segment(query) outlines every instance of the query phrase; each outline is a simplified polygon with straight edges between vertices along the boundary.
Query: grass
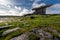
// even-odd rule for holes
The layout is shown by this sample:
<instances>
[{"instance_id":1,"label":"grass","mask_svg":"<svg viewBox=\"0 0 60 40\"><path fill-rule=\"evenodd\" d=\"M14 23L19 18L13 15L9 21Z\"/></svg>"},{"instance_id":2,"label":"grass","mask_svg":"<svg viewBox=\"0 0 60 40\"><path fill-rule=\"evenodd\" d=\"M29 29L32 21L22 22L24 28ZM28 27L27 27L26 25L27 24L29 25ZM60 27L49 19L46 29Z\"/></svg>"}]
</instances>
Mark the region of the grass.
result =
<instances>
[{"instance_id":1,"label":"grass","mask_svg":"<svg viewBox=\"0 0 60 40\"><path fill-rule=\"evenodd\" d=\"M7 25L14 25L14 26L10 26L9 29L16 28L16 27L19 27L23 29L18 31L15 31L5 36L5 37L1 37L0 40L9 40L11 38L21 34L27 31L30 31L32 28L38 28L38 27L41 28L41 27L46 27L47 26L47 27L50 27L56 29L60 33L60 15L30 15L30 16L24 16L24 17L20 17L20 18L11 18L11 22L7 21L6 22L0 23L0 26L5 26L7 22ZM2 33L3 32L8 29L7 29L0 30L0 36ZM21 21L24 21L24 22L21 22ZM32 36L35 36L35 35L32 35ZM27 25L29 25L27 26ZM26 23L25 23L26 22ZM34 38L33 38L34 39ZM31 39L32 40L32 39Z\"/></svg>"},{"instance_id":2,"label":"grass","mask_svg":"<svg viewBox=\"0 0 60 40\"><path fill-rule=\"evenodd\" d=\"M33 34L30 34L29 36L29 40L38 40L38 39L37 35Z\"/></svg>"}]
</instances>

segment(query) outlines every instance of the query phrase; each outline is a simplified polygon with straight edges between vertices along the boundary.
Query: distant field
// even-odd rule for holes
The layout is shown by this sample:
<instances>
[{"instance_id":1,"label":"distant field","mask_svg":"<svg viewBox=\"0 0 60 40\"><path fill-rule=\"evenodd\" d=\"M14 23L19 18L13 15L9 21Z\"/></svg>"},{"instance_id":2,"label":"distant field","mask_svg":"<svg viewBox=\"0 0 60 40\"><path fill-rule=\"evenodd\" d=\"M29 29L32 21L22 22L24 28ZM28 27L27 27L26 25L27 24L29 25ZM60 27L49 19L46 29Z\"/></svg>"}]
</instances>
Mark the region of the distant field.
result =
<instances>
[{"instance_id":1,"label":"distant field","mask_svg":"<svg viewBox=\"0 0 60 40\"><path fill-rule=\"evenodd\" d=\"M9 27L8 29L2 29L0 30L0 35L2 35L2 34L5 30L8 30L8 29L13 29L13 28L19 27L19 28L22 28L22 30L19 30L19 31L15 31L8 34L9 34L3 37L0 37L0 40L9 40L11 38L18 35L23 33L27 31L30 31L32 28L50 27L56 29L60 33L60 15L30 15L30 16L27 15L27 16L24 16L19 18L19 17L17 18L16 17L12 17L10 19L8 19L8 21L4 21L4 22L0 23L0 26L6 26L6 25L14 25ZM10 21L9 21L10 20Z\"/></svg>"}]
</instances>

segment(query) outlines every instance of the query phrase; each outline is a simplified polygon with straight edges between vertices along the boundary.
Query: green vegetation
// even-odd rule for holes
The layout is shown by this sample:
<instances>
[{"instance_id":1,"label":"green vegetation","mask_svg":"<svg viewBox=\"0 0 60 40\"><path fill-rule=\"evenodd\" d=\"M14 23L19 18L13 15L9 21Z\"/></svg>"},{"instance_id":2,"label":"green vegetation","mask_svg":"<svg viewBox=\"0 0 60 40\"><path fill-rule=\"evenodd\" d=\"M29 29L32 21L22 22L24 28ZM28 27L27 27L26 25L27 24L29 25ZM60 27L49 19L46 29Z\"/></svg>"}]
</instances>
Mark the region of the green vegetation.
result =
<instances>
[{"instance_id":1,"label":"green vegetation","mask_svg":"<svg viewBox=\"0 0 60 40\"><path fill-rule=\"evenodd\" d=\"M29 36L29 40L38 40L38 39L37 35L33 34L32 34L30 35Z\"/></svg>"},{"instance_id":2,"label":"green vegetation","mask_svg":"<svg viewBox=\"0 0 60 40\"><path fill-rule=\"evenodd\" d=\"M22 30L11 32L13 33L10 33L7 35L3 37L0 37L0 40L8 40L13 37L20 35L27 31L29 31L33 28L39 28L46 27L50 27L54 29L56 29L60 34L60 15L32 15L28 16L24 16L19 18L13 18L12 17L11 22L7 21L2 23L0 23L0 26L5 26L7 22L7 25L14 25L12 26L11 26L7 29L1 29L0 31L0 35L2 35L2 33L6 30L18 27L21 28L22 28ZM29 40L33 40L32 39L35 40L34 38L36 38L36 36L35 35L31 35L30 38L34 36L35 36L35 37ZM51 34L56 35L54 33Z\"/></svg>"}]
</instances>

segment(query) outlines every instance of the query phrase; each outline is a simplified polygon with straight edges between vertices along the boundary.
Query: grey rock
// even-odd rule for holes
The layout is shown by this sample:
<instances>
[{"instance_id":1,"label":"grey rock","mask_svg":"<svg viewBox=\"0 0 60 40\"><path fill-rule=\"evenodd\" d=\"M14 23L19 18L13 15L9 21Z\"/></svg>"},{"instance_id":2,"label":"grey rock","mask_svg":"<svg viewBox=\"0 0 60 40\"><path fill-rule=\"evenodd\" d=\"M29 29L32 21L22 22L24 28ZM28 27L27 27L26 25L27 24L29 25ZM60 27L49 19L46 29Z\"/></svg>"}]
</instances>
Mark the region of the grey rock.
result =
<instances>
[{"instance_id":1,"label":"grey rock","mask_svg":"<svg viewBox=\"0 0 60 40\"><path fill-rule=\"evenodd\" d=\"M27 33L24 33L21 35L17 37L15 37L9 40L29 40L29 38L28 38L30 34L30 32L25 32Z\"/></svg>"},{"instance_id":2,"label":"grey rock","mask_svg":"<svg viewBox=\"0 0 60 40\"><path fill-rule=\"evenodd\" d=\"M60 40L58 38L54 37L53 36L53 40Z\"/></svg>"},{"instance_id":3,"label":"grey rock","mask_svg":"<svg viewBox=\"0 0 60 40\"><path fill-rule=\"evenodd\" d=\"M15 29L10 29L3 32L2 35L3 36L4 36L14 31L19 30L21 29L19 28L13 28Z\"/></svg>"},{"instance_id":4,"label":"grey rock","mask_svg":"<svg viewBox=\"0 0 60 40\"><path fill-rule=\"evenodd\" d=\"M55 37L53 38L53 35L50 33L43 30L47 28L39 29L39 28L34 28L34 29L32 29L32 32L34 33L40 38L39 40L45 40L46 39L46 40L58 40L58 38ZM58 34L58 32L55 30L54 29L48 29L55 33L56 32ZM54 32L55 31L55 32Z\"/></svg>"},{"instance_id":5,"label":"grey rock","mask_svg":"<svg viewBox=\"0 0 60 40\"><path fill-rule=\"evenodd\" d=\"M0 29L4 28L8 28L10 26L4 26L0 27Z\"/></svg>"},{"instance_id":6,"label":"grey rock","mask_svg":"<svg viewBox=\"0 0 60 40\"><path fill-rule=\"evenodd\" d=\"M13 25L9 25L7 26L1 26L0 29L7 28L10 26L11 26Z\"/></svg>"},{"instance_id":7,"label":"grey rock","mask_svg":"<svg viewBox=\"0 0 60 40\"><path fill-rule=\"evenodd\" d=\"M58 40L58 38L54 37L52 37L54 36L50 33L43 30L46 29L47 29L53 32L53 33L57 32L55 33L59 34L55 29L49 28L43 28L43 29L41 28L42 29L38 28L33 28L31 32L30 30L30 34L29 32L27 32L17 37L15 37L9 40L29 40L29 37L28 37L31 33L32 32L33 34L37 34L36 35L39 39L37 40Z\"/></svg>"},{"instance_id":8,"label":"grey rock","mask_svg":"<svg viewBox=\"0 0 60 40\"><path fill-rule=\"evenodd\" d=\"M60 36L60 33L56 30L52 28L47 28L49 27L43 29L47 29L56 34L59 36Z\"/></svg>"}]
</instances>

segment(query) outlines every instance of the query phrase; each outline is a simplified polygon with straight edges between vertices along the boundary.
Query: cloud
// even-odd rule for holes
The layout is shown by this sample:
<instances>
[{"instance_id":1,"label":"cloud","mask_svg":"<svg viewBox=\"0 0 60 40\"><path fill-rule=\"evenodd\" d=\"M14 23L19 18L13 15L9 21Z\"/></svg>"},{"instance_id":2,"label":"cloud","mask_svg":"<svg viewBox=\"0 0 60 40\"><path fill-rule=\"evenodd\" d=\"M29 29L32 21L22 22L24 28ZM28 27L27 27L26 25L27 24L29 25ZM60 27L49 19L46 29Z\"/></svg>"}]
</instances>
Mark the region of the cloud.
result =
<instances>
[{"instance_id":1,"label":"cloud","mask_svg":"<svg viewBox=\"0 0 60 40\"><path fill-rule=\"evenodd\" d=\"M9 15L10 16L22 16L28 14L32 14L34 11L26 9L27 8L15 5L16 4L18 4L10 0L0 0L0 15L5 16ZM49 14L56 13L60 13L60 4L56 4L48 8L47 9L47 13L51 13ZM32 3L32 8L43 6L46 4L44 3L38 4L38 1L42 1L40 0L35 0L33 4ZM32 1L34 0L30 0Z\"/></svg>"},{"instance_id":2,"label":"cloud","mask_svg":"<svg viewBox=\"0 0 60 40\"><path fill-rule=\"evenodd\" d=\"M29 13L29 10L25 8L24 8L20 14L20 16L22 16Z\"/></svg>"},{"instance_id":3,"label":"cloud","mask_svg":"<svg viewBox=\"0 0 60 40\"><path fill-rule=\"evenodd\" d=\"M25 7L21 12L21 13L18 14L21 16L28 14L32 14L34 11L26 9Z\"/></svg>"},{"instance_id":4,"label":"cloud","mask_svg":"<svg viewBox=\"0 0 60 40\"><path fill-rule=\"evenodd\" d=\"M20 10L21 10L21 7L19 7L15 6L15 9Z\"/></svg>"},{"instance_id":5,"label":"cloud","mask_svg":"<svg viewBox=\"0 0 60 40\"><path fill-rule=\"evenodd\" d=\"M40 0L35 0L33 4L32 3L32 8L38 8L38 7L46 5L45 3L38 4L39 1L42 1Z\"/></svg>"},{"instance_id":6,"label":"cloud","mask_svg":"<svg viewBox=\"0 0 60 40\"><path fill-rule=\"evenodd\" d=\"M37 3L38 1L42 1L40 0L36 0L33 2Z\"/></svg>"},{"instance_id":7,"label":"cloud","mask_svg":"<svg viewBox=\"0 0 60 40\"><path fill-rule=\"evenodd\" d=\"M60 9L60 4L56 4L52 6L51 7Z\"/></svg>"},{"instance_id":8,"label":"cloud","mask_svg":"<svg viewBox=\"0 0 60 40\"><path fill-rule=\"evenodd\" d=\"M6 5L4 6L11 4L12 4L10 0L0 0L0 5Z\"/></svg>"},{"instance_id":9,"label":"cloud","mask_svg":"<svg viewBox=\"0 0 60 40\"><path fill-rule=\"evenodd\" d=\"M32 13L32 11L30 12L30 10L29 10L25 8L24 7L22 11L22 9L19 5L19 7L15 5L14 6L14 2L13 4L10 0L0 0L0 16L8 16L6 15L11 16L22 16L26 14L31 13Z\"/></svg>"},{"instance_id":10,"label":"cloud","mask_svg":"<svg viewBox=\"0 0 60 40\"><path fill-rule=\"evenodd\" d=\"M44 3L39 4L35 3L33 4L33 8L37 8L43 6L47 5Z\"/></svg>"},{"instance_id":11,"label":"cloud","mask_svg":"<svg viewBox=\"0 0 60 40\"><path fill-rule=\"evenodd\" d=\"M6 15L11 16L23 16L24 15L33 13L35 11L29 10L25 8L22 9L19 5L19 7L15 5L14 6L14 2L13 4L10 0L3 0L1 1L0 2L0 16L8 16ZM11 3L12 3L12 4L11 5Z\"/></svg>"},{"instance_id":12,"label":"cloud","mask_svg":"<svg viewBox=\"0 0 60 40\"><path fill-rule=\"evenodd\" d=\"M11 1L10 0L0 0L0 16L3 16L3 15L6 16L6 15L15 15L15 16L20 13L21 10L21 7L14 6L14 4L13 3L11 4ZM13 6L12 6L13 5Z\"/></svg>"},{"instance_id":13,"label":"cloud","mask_svg":"<svg viewBox=\"0 0 60 40\"><path fill-rule=\"evenodd\" d=\"M60 14L60 4L56 4L48 8L47 9L46 13L49 14Z\"/></svg>"}]
</instances>

